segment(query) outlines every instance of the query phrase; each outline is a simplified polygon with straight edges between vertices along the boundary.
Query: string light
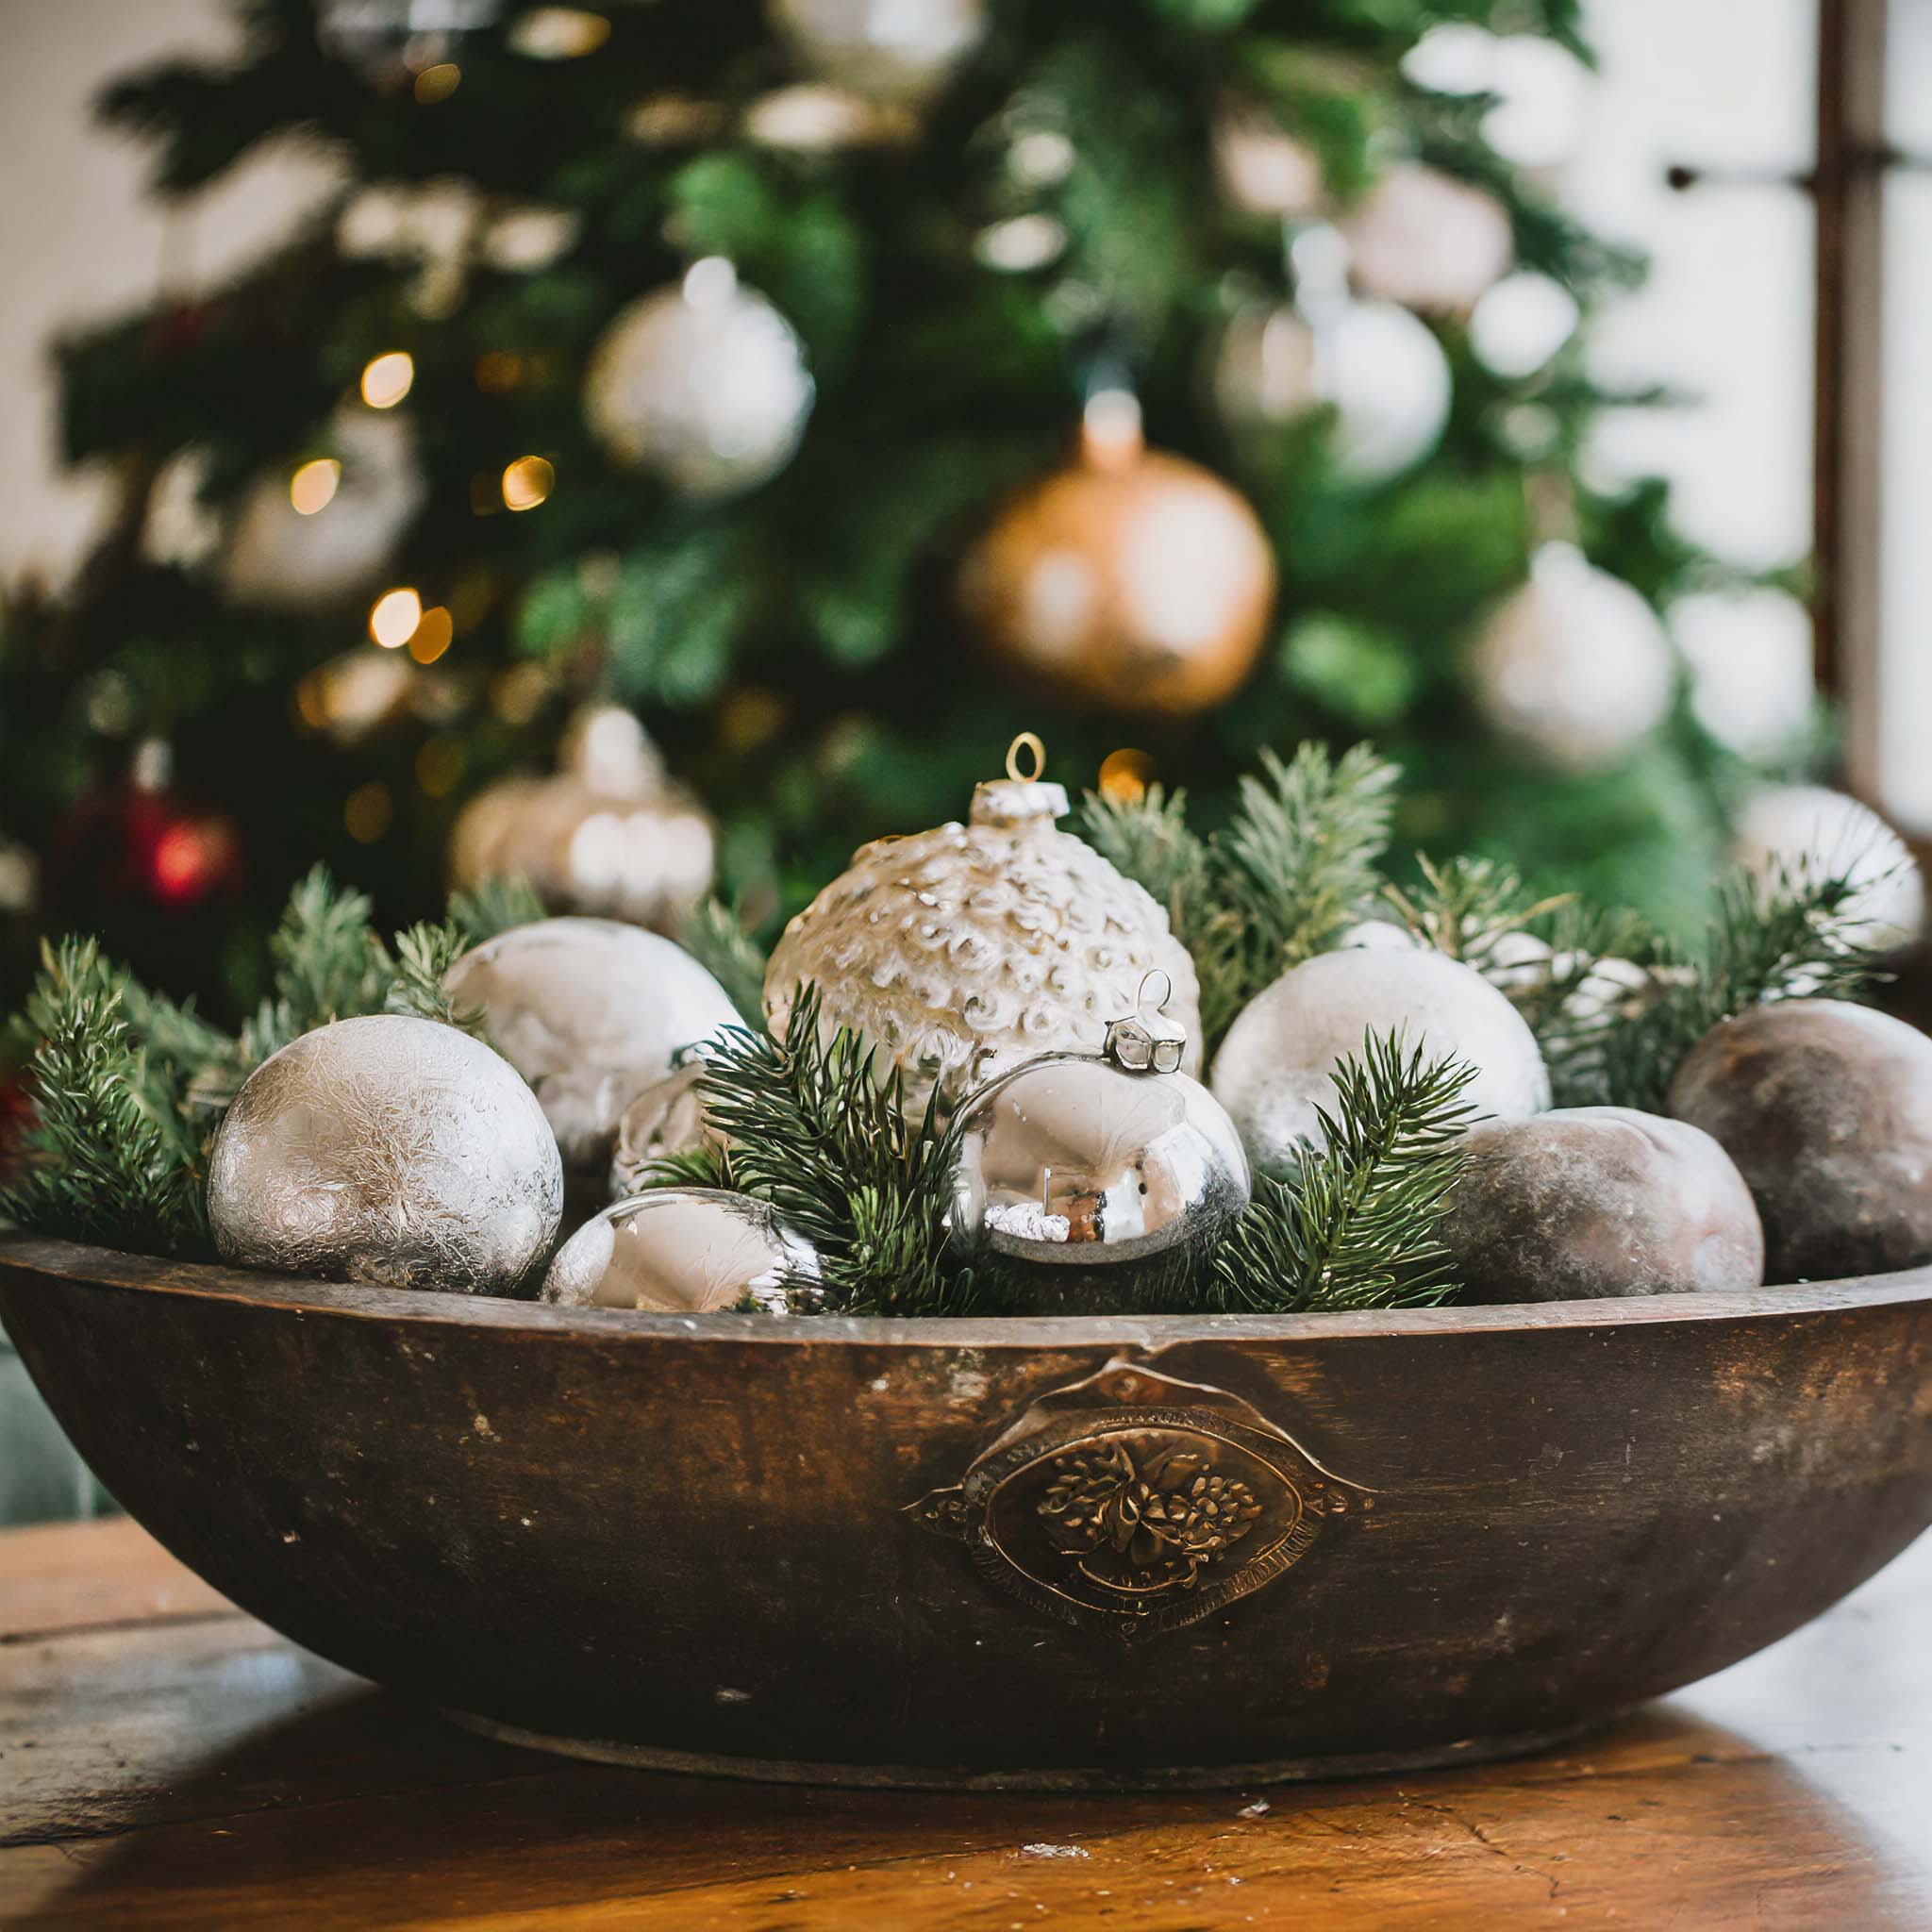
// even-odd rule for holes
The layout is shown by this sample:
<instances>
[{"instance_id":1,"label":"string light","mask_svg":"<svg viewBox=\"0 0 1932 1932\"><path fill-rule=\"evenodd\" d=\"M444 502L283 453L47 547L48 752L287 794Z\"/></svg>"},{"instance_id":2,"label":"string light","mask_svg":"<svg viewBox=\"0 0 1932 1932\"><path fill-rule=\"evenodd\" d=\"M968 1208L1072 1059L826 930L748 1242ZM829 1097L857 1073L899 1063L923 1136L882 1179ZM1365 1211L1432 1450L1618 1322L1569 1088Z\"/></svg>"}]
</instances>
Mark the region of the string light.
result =
<instances>
[{"instance_id":1,"label":"string light","mask_svg":"<svg viewBox=\"0 0 1932 1932\"><path fill-rule=\"evenodd\" d=\"M454 624L451 612L444 606L435 606L423 611L420 621L408 641L409 655L418 663L426 665L434 662L446 652L453 639Z\"/></svg>"},{"instance_id":2,"label":"string light","mask_svg":"<svg viewBox=\"0 0 1932 1932\"><path fill-rule=\"evenodd\" d=\"M414 589L404 587L391 590L377 599L370 613L369 631L375 641L385 648L393 649L408 643L421 623L424 613L420 596Z\"/></svg>"},{"instance_id":3,"label":"string light","mask_svg":"<svg viewBox=\"0 0 1932 1932\"><path fill-rule=\"evenodd\" d=\"M461 79L460 68L453 62L440 62L426 68L417 75L413 85L414 97L419 104L431 105L448 98L456 90Z\"/></svg>"},{"instance_id":4,"label":"string light","mask_svg":"<svg viewBox=\"0 0 1932 1932\"><path fill-rule=\"evenodd\" d=\"M1155 762L1148 753L1138 749L1122 748L1108 755L1100 765L1098 786L1099 794L1108 803L1125 806L1137 805L1144 798L1155 774Z\"/></svg>"},{"instance_id":5,"label":"string light","mask_svg":"<svg viewBox=\"0 0 1932 1932\"><path fill-rule=\"evenodd\" d=\"M528 510L543 503L551 493L555 474L553 464L540 456L525 456L510 463L503 473L501 487L504 505L511 511Z\"/></svg>"},{"instance_id":6,"label":"string light","mask_svg":"<svg viewBox=\"0 0 1932 1932\"><path fill-rule=\"evenodd\" d=\"M345 800L343 811L344 825L352 839L361 843L370 843L383 838L393 819L393 803L388 787L379 781L370 781L355 789Z\"/></svg>"},{"instance_id":7,"label":"string light","mask_svg":"<svg viewBox=\"0 0 1932 1932\"><path fill-rule=\"evenodd\" d=\"M290 488L291 502L296 511L305 516L314 515L326 507L335 497L340 483L341 465L333 458L320 458L304 462L292 474Z\"/></svg>"},{"instance_id":8,"label":"string light","mask_svg":"<svg viewBox=\"0 0 1932 1932\"><path fill-rule=\"evenodd\" d=\"M360 388L363 400L370 408L384 409L394 407L408 395L412 385L414 373L413 358L405 351L391 351L378 356L369 362L362 373Z\"/></svg>"}]
</instances>

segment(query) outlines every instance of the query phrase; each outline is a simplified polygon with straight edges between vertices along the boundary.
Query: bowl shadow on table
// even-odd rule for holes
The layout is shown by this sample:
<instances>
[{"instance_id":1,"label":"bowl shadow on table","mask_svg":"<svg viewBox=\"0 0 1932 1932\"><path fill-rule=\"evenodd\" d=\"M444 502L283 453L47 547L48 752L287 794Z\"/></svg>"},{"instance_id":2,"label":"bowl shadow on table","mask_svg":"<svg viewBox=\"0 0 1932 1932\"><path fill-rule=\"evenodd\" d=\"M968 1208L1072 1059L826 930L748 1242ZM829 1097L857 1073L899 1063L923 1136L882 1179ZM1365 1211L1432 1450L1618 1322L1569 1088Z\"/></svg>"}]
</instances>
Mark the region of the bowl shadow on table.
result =
<instances>
[{"instance_id":1,"label":"bowl shadow on table","mask_svg":"<svg viewBox=\"0 0 1932 1932\"><path fill-rule=\"evenodd\" d=\"M1106 1907L1122 1925L1262 1922L1291 1900L1297 1923L1382 1928L1544 1922L1559 1905L1569 1924L1619 1924L1918 1926L1884 1850L1848 1811L1751 1740L1667 1706L1653 1706L1564 1749L1479 1769L1237 1790L1129 1794L975 1794L816 1789L640 1773L565 1760L466 1736L387 1693L353 1686L262 1731L163 1789L132 1795L94 1838L62 1845L74 1874L10 1926L162 1928L265 1924L296 1927L561 1923L573 1913L627 1926L841 1927L852 1924L992 1926Z\"/></svg>"}]
</instances>

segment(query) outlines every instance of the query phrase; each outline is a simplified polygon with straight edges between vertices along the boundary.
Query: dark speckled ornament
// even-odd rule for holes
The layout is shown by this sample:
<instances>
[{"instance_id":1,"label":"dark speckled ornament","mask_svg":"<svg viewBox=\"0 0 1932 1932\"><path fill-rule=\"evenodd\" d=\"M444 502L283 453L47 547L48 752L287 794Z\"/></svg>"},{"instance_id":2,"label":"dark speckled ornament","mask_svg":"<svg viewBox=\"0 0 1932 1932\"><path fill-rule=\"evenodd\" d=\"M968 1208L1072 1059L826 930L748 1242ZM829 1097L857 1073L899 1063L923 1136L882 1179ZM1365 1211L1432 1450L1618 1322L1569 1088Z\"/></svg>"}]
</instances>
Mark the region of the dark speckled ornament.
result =
<instances>
[{"instance_id":1,"label":"dark speckled ornament","mask_svg":"<svg viewBox=\"0 0 1932 1932\"><path fill-rule=\"evenodd\" d=\"M1442 1232L1462 1274L1465 1301L1482 1303L1546 1302L1701 1291L1749 1291L1763 1281L1764 1242L1758 1217L1742 1176L1718 1141L1692 1125L1630 1109L1607 1107L1553 1110L1521 1121L1482 1123L1467 1136L1471 1158Z\"/></svg>"},{"instance_id":2,"label":"dark speckled ornament","mask_svg":"<svg viewBox=\"0 0 1932 1932\"><path fill-rule=\"evenodd\" d=\"M1704 1127L1724 1144L1750 1185L1765 1226L1769 1279L1781 1283L1890 1272L1932 1260L1932 1040L1898 1020L1840 1001L1795 1000L1757 1008L1721 1024L1693 1048L1673 1080L1667 1104L1672 1114Z\"/></svg>"}]
</instances>

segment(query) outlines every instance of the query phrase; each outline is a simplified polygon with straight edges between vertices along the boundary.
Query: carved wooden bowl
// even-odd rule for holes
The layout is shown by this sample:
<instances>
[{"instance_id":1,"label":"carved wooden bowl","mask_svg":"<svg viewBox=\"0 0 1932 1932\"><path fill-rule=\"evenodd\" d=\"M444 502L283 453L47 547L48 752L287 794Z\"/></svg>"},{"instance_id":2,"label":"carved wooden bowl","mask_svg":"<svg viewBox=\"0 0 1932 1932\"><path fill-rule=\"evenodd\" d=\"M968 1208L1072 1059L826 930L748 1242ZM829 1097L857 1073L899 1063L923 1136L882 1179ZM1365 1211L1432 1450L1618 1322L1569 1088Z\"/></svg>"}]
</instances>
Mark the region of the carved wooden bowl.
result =
<instances>
[{"instance_id":1,"label":"carved wooden bowl","mask_svg":"<svg viewBox=\"0 0 1932 1932\"><path fill-rule=\"evenodd\" d=\"M1932 1271L1754 1293L1325 1317L936 1322L658 1317L313 1284L10 1237L0 1242L0 1315L58 1416L115 1496L172 1550L234 1601L323 1656L511 1739L652 1765L832 1781L1048 1786L1251 1782L1503 1755L1580 1728L1746 1656L1831 1605L1932 1522Z\"/></svg>"}]
</instances>

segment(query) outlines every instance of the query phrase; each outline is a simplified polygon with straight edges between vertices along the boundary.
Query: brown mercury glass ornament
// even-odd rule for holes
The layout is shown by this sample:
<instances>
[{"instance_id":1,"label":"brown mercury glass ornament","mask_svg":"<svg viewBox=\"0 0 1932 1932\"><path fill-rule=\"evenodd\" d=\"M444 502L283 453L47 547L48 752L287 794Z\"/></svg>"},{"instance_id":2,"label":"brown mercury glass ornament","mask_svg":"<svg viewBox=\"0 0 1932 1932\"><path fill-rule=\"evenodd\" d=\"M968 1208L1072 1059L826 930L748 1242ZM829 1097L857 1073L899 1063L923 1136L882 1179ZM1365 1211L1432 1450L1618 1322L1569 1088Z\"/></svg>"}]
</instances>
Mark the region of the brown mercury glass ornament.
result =
<instances>
[{"instance_id":1,"label":"brown mercury glass ornament","mask_svg":"<svg viewBox=\"0 0 1932 1932\"><path fill-rule=\"evenodd\" d=\"M1000 511L964 564L960 600L999 658L1056 696L1125 712L1176 716L1205 711L1227 698L1254 669L1273 609L1277 576L1272 547L1253 509L1237 491L1199 464L1143 446L1139 405L1124 391L1108 390L1090 400L1074 463L1025 488Z\"/></svg>"}]
</instances>

